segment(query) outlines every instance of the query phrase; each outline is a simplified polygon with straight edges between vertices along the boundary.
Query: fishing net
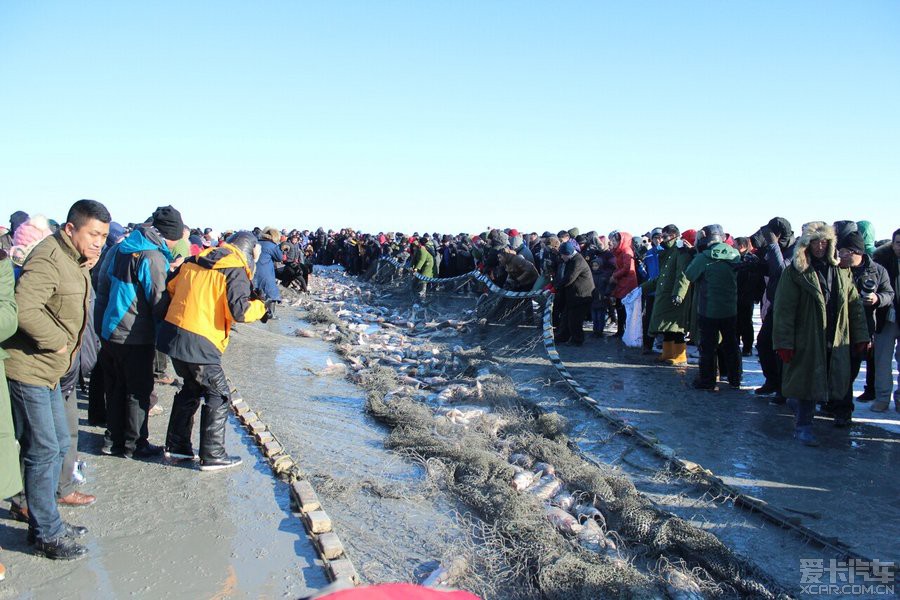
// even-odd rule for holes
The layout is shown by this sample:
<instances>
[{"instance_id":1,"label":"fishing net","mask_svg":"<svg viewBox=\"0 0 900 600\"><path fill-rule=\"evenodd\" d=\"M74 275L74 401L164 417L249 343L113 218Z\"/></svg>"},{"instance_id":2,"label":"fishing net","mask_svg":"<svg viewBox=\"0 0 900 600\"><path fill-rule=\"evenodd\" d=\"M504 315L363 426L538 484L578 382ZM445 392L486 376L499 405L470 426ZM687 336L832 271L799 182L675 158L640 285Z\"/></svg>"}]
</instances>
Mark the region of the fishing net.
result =
<instances>
[{"instance_id":1,"label":"fishing net","mask_svg":"<svg viewBox=\"0 0 900 600\"><path fill-rule=\"evenodd\" d=\"M337 350L361 366L353 377L367 392L367 412L391 429L385 445L435 463L443 479L438 483L478 516L480 542L489 546L480 553L503 561L504 568L492 567L517 591L516 597L555 598L653 598L689 587L698 591L696 597L735 597L776 598L787 597L778 584L750 562L729 549L716 536L662 510L638 492L632 482L614 467L586 460L568 440L566 419L554 413L544 413L521 399L514 384L494 367L495 356L535 355L543 350L552 313L552 297L543 293L510 293L474 273L447 280L416 278L392 260L380 260L367 275L375 287L365 301L401 309L402 317L385 323L414 342L403 359L389 367L357 358L366 350L349 342ZM510 462L517 453L554 466L558 476L577 500L600 510L606 534L619 542L615 552L591 551L549 523L542 501L510 486L517 471ZM461 426L441 412L446 401L460 400L485 407L485 413ZM447 330L447 346L462 336L466 343L447 349L417 350L416 341L441 342ZM421 389L421 381L434 374L444 390L437 394ZM485 597L505 597L493 587L479 589ZM333 320L317 314L314 318L333 327ZM376 354L386 361L391 349ZM348 338L345 324L336 326ZM474 580L470 589L480 591Z\"/></svg>"}]
</instances>

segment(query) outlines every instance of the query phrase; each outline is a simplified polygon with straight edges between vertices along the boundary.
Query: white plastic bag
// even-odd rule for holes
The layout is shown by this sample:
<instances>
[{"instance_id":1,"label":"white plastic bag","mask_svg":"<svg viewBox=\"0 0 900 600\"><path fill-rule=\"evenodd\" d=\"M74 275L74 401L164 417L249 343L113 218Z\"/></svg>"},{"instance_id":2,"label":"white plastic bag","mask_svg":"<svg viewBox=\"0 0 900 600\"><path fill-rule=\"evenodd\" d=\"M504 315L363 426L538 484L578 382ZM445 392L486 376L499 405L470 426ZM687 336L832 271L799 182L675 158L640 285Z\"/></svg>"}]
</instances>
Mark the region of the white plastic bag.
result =
<instances>
[{"instance_id":1,"label":"white plastic bag","mask_svg":"<svg viewBox=\"0 0 900 600\"><path fill-rule=\"evenodd\" d=\"M626 310L626 324L623 339L626 346L634 348L641 347L643 334L642 327L642 314L641 291L641 287L637 287L621 300Z\"/></svg>"}]
</instances>

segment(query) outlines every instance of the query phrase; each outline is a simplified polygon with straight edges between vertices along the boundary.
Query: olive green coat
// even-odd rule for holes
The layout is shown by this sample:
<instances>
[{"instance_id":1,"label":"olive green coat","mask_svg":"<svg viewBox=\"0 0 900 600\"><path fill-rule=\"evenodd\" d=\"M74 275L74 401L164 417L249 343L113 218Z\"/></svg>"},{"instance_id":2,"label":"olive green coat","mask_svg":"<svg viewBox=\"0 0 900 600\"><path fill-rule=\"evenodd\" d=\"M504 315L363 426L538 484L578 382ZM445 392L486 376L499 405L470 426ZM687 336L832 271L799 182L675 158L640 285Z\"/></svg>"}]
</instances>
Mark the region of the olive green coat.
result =
<instances>
[{"instance_id":1,"label":"olive green coat","mask_svg":"<svg viewBox=\"0 0 900 600\"><path fill-rule=\"evenodd\" d=\"M673 241L665 242L663 252L659 255L660 273L657 278L646 282L641 286L643 294L655 293L654 305L649 324L649 333L684 333L689 326L691 306L689 294L690 283L684 273L693 256L693 250L686 248L678 248ZM675 305L671 299L676 295L684 301L679 305Z\"/></svg>"},{"instance_id":2,"label":"olive green coat","mask_svg":"<svg viewBox=\"0 0 900 600\"><path fill-rule=\"evenodd\" d=\"M10 356L6 359L6 373L9 378L26 384L53 388L70 368L81 342L90 301L90 279L82 258L67 235L60 231L38 243L27 259L15 287L15 298L18 309L18 331L2 344ZM67 351L58 353L64 346Z\"/></svg>"},{"instance_id":3,"label":"olive green coat","mask_svg":"<svg viewBox=\"0 0 900 600\"><path fill-rule=\"evenodd\" d=\"M823 400L843 398L851 384L851 345L870 340L863 307L848 269L837 269L835 292L839 299L835 336L831 353L830 364L826 365L827 350L826 331L826 304L815 270L795 255L795 260L783 272L778 285L774 303L773 345L775 349L792 349L795 353L791 362L784 365L782 380L782 393L787 397ZM803 269L798 271L798 261Z\"/></svg>"},{"instance_id":4,"label":"olive green coat","mask_svg":"<svg viewBox=\"0 0 900 600\"><path fill-rule=\"evenodd\" d=\"M10 400L5 374L4 360L7 356L6 352L0 348L0 498L7 498L19 492L22 488L18 446L14 432ZM8 338L17 330L17 309L14 296L14 281L12 263L7 257L0 260L0 343Z\"/></svg>"},{"instance_id":5,"label":"olive green coat","mask_svg":"<svg viewBox=\"0 0 900 600\"><path fill-rule=\"evenodd\" d=\"M425 247L420 245L416 250L413 265L414 270L424 277L434 277L434 271L435 263L434 258L431 254Z\"/></svg>"}]
</instances>

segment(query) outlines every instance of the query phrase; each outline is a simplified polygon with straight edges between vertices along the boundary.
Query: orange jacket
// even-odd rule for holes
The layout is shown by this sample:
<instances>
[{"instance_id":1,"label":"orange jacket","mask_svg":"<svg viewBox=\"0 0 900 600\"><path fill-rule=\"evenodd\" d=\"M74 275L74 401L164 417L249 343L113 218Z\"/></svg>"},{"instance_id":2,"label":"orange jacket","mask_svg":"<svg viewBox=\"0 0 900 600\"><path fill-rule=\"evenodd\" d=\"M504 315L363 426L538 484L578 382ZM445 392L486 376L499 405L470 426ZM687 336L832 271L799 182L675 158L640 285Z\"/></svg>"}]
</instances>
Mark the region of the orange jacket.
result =
<instances>
[{"instance_id":1,"label":"orange jacket","mask_svg":"<svg viewBox=\"0 0 900 600\"><path fill-rule=\"evenodd\" d=\"M235 322L253 322L264 316L267 308L262 301L252 298L251 272L242 251L224 242L220 247L206 249L197 256L187 259L167 285L171 301L158 337L158 349L174 358L187 362L202 364L218 363L228 344L231 326Z\"/></svg>"}]
</instances>

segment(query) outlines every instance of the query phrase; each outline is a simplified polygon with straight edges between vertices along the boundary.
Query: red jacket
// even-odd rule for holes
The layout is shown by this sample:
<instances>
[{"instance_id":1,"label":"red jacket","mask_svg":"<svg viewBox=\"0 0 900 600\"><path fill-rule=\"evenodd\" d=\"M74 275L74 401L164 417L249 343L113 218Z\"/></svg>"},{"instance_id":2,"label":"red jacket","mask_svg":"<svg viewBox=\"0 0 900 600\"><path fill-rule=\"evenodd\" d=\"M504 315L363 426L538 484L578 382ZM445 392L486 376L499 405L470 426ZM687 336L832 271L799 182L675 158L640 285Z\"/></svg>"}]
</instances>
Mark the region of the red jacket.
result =
<instances>
[{"instance_id":1,"label":"red jacket","mask_svg":"<svg viewBox=\"0 0 900 600\"><path fill-rule=\"evenodd\" d=\"M617 299L622 299L638 285L634 256L634 252L632 246L632 235L627 232L620 232L620 240L618 246L613 249L616 264L616 268L612 276L616 282L615 287L611 295Z\"/></svg>"}]
</instances>

